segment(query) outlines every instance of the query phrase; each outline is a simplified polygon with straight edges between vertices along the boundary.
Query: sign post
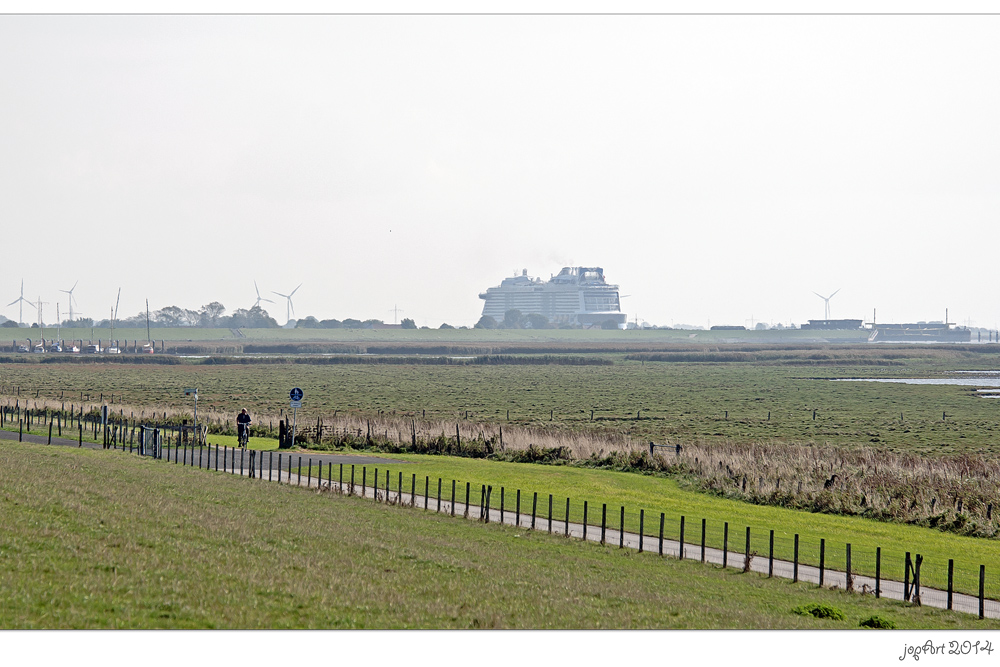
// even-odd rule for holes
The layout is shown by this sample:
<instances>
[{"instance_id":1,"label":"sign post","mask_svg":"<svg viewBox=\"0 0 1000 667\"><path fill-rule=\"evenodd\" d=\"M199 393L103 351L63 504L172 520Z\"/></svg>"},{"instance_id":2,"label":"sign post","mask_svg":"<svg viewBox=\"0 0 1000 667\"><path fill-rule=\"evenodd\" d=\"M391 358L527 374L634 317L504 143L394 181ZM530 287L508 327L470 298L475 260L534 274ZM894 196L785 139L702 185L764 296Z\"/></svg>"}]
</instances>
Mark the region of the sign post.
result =
<instances>
[{"instance_id":1,"label":"sign post","mask_svg":"<svg viewBox=\"0 0 1000 667\"><path fill-rule=\"evenodd\" d=\"M290 406L293 410L293 419L291 441L290 445L294 447L295 441L295 434L297 410L301 406L303 395L303 391L299 388L294 388L289 392L290 402Z\"/></svg>"},{"instance_id":2,"label":"sign post","mask_svg":"<svg viewBox=\"0 0 1000 667\"><path fill-rule=\"evenodd\" d=\"M198 392L197 388L184 388L184 396L189 396L193 395L195 400L194 413L194 423L195 443L200 444L199 434L197 424L197 406Z\"/></svg>"}]
</instances>

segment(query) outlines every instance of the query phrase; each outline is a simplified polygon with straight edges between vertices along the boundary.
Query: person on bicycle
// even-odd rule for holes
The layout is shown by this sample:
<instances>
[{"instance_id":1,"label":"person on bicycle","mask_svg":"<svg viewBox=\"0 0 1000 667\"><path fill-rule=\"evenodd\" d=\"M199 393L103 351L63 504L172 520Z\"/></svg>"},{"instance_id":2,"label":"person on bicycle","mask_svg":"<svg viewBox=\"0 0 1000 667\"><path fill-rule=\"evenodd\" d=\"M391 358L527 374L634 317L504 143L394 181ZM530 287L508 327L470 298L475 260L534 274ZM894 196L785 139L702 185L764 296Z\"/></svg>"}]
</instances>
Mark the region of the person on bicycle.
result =
<instances>
[{"instance_id":1,"label":"person on bicycle","mask_svg":"<svg viewBox=\"0 0 1000 667\"><path fill-rule=\"evenodd\" d=\"M245 408L243 408L236 418L238 439L240 447L245 448L249 437L249 427L252 419Z\"/></svg>"}]
</instances>

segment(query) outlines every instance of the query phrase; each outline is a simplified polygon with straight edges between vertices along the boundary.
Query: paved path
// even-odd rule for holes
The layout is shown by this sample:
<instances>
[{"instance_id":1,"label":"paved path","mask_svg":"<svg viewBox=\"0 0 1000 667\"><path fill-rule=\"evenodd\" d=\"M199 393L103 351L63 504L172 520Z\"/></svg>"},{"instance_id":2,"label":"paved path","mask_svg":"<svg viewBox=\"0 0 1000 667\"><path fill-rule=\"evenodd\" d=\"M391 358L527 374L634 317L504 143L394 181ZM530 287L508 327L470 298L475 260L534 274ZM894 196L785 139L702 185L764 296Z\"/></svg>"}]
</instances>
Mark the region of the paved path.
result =
<instances>
[{"instance_id":1,"label":"paved path","mask_svg":"<svg viewBox=\"0 0 1000 667\"><path fill-rule=\"evenodd\" d=\"M425 485L426 493L408 493L386 489L387 470L384 465L406 465L410 462L370 456L284 452L256 452L254 478L354 495L477 520L485 519L478 504L450 502L451 489L443 486L439 498L437 484ZM177 449L164 447L163 459L173 463L250 476L250 452L223 448ZM578 523L538 516L533 529L599 542L601 527ZM706 547L702 556L700 545L685 542L683 557L721 566L744 569L744 553ZM607 528L604 543L633 549L660 552L659 536L643 535L626 531L623 536L617 529ZM490 509L488 521L532 529L530 510L519 515L510 510ZM920 598L922 605L943 609L947 607L947 591L921 586ZM974 615L979 613L978 597L954 592L952 609ZM883 578L880 583L881 597L903 601L903 583ZM846 572L825 568L824 587L847 589ZM794 579L794 562L774 559L773 576L788 579ZM819 584L819 568L799 563L798 580ZM854 574L853 590L873 592L876 583L873 577ZM662 546L662 556L680 557L680 542L664 538ZM1000 618L1000 602L986 599L983 614L988 618ZM768 574L769 560L758 555L751 560L751 571ZM78 440L52 437L51 445L79 447ZM24 442L48 444L47 436L23 434ZM310 462L315 469L322 464L322 479L300 471L309 469ZM0 440L19 440L18 432L0 431ZM84 442L82 447L102 450L102 445ZM354 485L350 481L350 466L354 467ZM459 486L456 498L461 498L462 490ZM127 449L108 450L128 453ZM370 465L372 469L370 478L367 469ZM547 502L543 512L548 513ZM395 477L398 485L398 468Z\"/></svg>"}]
</instances>

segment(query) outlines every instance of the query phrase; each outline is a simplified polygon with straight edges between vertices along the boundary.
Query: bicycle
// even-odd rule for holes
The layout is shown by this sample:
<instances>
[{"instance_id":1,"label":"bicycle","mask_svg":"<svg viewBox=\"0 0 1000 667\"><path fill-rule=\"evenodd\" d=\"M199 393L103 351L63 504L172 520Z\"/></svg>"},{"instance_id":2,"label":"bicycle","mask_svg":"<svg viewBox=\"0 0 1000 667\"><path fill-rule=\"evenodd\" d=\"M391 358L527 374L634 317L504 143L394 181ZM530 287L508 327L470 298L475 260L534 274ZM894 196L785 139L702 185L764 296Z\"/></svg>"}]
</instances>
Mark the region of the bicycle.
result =
<instances>
[{"instance_id":1,"label":"bicycle","mask_svg":"<svg viewBox=\"0 0 1000 667\"><path fill-rule=\"evenodd\" d=\"M239 448L246 449L248 445L249 435L249 427L243 427L239 429L238 438Z\"/></svg>"}]
</instances>

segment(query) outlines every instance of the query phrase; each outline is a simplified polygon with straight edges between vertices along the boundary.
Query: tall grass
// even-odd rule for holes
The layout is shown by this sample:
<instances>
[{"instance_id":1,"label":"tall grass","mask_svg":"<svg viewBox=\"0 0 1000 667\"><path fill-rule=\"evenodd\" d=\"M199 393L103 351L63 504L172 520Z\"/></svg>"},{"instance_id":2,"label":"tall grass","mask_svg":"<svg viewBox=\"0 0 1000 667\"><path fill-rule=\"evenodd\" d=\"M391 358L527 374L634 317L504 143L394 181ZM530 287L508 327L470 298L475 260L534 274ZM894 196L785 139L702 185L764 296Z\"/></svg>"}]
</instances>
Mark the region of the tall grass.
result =
<instances>
[{"instance_id":1,"label":"tall grass","mask_svg":"<svg viewBox=\"0 0 1000 667\"><path fill-rule=\"evenodd\" d=\"M421 419L417 414L380 414L370 417L352 413L339 413L319 419L298 421L296 443L316 450L363 449L385 452L433 453L524 462L557 462L638 472L681 476L693 489L753 503L929 526L965 535L997 537L998 531L996 512L1000 512L1000 463L983 453L928 457L878 448L690 438L672 442L669 449L658 448L650 455L649 445L623 431L570 429L556 424L527 426L460 420ZM113 413L148 423L178 423L183 420L193 421L193 412L160 405L136 405L112 404ZM209 425L209 433L234 434L234 414L205 407L199 410L199 422ZM271 435L285 414L254 414L253 436ZM21 399L17 403L23 408L59 410L63 404L52 399ZM76 411L91 414L100 411L101 402L87 401L74 403ZM4 402L13 406L16 399L6 398Z\"/></svg>"}]
</instances>

